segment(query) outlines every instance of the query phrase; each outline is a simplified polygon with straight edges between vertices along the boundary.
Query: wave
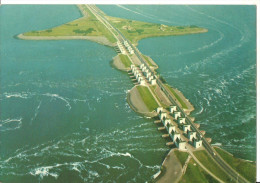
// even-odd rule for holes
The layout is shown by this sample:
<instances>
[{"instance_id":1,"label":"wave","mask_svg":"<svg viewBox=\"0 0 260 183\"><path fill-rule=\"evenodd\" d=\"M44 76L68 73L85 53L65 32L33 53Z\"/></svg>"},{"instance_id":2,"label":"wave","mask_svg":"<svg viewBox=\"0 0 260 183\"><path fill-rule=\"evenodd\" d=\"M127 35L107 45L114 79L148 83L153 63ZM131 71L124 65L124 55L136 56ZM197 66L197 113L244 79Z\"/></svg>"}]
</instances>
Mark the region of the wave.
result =
<instances>
[{"instance_id":1,"label":"wave","mask_svg":"<svg viewBox=\"0 0 260 183\"><path fill-rule=\"evenodd\" d=\"M146 12L146 14L135 11L125 7L122 5L115 5L118 6L120 8L124 9L131 12L142 16L153 20L159 20L163 22L172 23L172 22L162 19L157 19L157 17L151 14L147 14ZM155 18L150 18L153 17Z\"/></svg>"},{"instance_id":2,"label":"wave","mask_svg":"<svg viewBox=\"0 0 260 183\"><path fill-rule=\"evenodd\" d=\"M5 98L20 98L25 99L29 98L33 95L36 95L34 93L26 92L19 92L21 93L17 92L13 92L9 93L6 92L4 93L3 94Z\"/></svg>"},{"instance_id":3,"label":"wave","mask_svg":"<svg viewBox=\"0 0 260 183\"><path fill-rule=\"evenodd\" d=\"M54 172L50 173L49 170L51 169L56 166L45 166L47 167L42 167L36 168L28 173L32 174L31 175L35 176L39 176L41 180L42 179L43 179L44 176L49 176L49 175L57 179L58 178L58 174L56 173L52 173Z\"/></svg>"},{"instance_id":4,"label":"wave","mask_svg":"<svg viewBox=\"0 0 260 183\"><path fill-rule=\"evenodd\" d=\"M47 94L41 94L44 96L52 97L53 98L57 98L65 102L67 107L68 107L69 110L71 110L71 106L68 100L69 99L65 99L67 98L61 96L57 94L45 93Z\"/></svg>"},{"instance_id":5,"label":"wave","mask_svg":"<svg viewBox=\"0 0 260 183\"><path fill-rule=\"evenodd\" d=\"M21 128L22 124L22 119L23 119L21 116L20 118L16 118L12 119L9 118L4 120L0 120L0 131L2 132L11 130L15 130Z\"/></svg>"}]
</instances>

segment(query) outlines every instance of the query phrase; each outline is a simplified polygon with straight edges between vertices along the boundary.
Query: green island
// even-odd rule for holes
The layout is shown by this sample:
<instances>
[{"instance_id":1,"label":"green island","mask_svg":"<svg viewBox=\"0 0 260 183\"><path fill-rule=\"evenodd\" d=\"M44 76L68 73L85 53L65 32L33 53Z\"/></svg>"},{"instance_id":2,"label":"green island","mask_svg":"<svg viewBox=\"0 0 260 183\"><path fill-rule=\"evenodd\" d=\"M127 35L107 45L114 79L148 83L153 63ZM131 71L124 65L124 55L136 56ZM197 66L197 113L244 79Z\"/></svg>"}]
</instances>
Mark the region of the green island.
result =
<instances>
[{"instance_id":1,"label":"green island","mask_svg":"<svg viewBox=\"0 0 260 183\"><path fill-rule=\"evenodd\" d=\"M132 44L137 45L139 40L150 37L163 36L175 36L207 32L208 30L195 25L183 26L175 26L151 23L106 16L103 12L98 10L94 13L95 8L84 5L78 5L83 17L59 26L42 30L36 30L24 33L17 36L19 39L38 40L67 39L84 39L96 42L107 46L116 47L119 39L116 31L108 27L103 21L101 17L104 16L110 22L112 26L119 30ZM154 85L143 86L138 84L137 80L129 68L133 65L139 69L141 64L133 53L125 54L119 53L114 59L113 65L117 68L127 73L135 85L127 94L127 100L131 108L135 111L145 116L154 117L159 116L155 111L159 106L163 106L165 109L169 109L170 105L165 95L161 92L159 87ZM174 157L170 160L180 165L176 168L179 172L178 177L179 182L185 183L194 182L199 182L212 183L219 182L218 179L224 182L235 182L235 180L230 178L209 155L202 146L201 149L193 152L194 158L189 157L189 152L175 151L171 151L167 157ZM234 169L251 182L254 182L256 177L256 167L255 162L250 162L236 158L219 148L215 148L216 152ZM194 109L191 103L176 89L167 84L165 80L158 75L163 82L163 86L170 92L172 96L181 108L190 112ZM168 175L172 165L171 163L169 166L162 165L160 174L151 182L160 182L164 177L168 178L175 175L170 172L170 176ZM149 56L142 55L145 61L153 70L157 74L155 70L159 67L153 62ZM103 15L98 15L98 12Z\"/></svg>"}]
</instances>

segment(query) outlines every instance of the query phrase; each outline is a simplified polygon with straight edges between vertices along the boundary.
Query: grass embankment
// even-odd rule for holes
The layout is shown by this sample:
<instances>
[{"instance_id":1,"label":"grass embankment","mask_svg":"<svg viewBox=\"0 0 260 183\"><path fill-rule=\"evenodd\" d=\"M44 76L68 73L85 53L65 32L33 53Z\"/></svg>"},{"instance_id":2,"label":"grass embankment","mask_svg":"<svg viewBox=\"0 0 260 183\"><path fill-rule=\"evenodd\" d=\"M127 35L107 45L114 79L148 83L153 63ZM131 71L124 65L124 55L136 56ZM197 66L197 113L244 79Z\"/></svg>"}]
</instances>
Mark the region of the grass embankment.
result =
<instances>
[{"instance_id":1,"label":"grass embankment","mask_svg":"<svg viewBox=\"0 0 260 183\"><path fill-rule=\"evenodd\" d=\"M183 152L176 150L174 152L176 156L179 160L182 166L183 167L189 155L187 152Z\"/></svg>"},{"instance_id":2,"label":"grass embankment","mask_svg":"<svg viewBox=\"0 0 260 183\"><path fill-rule=\"evenodd\" d=\"M180 183L192 183L190 182L199 183L218 183L218 181L216 180L202 169L193 159L191 159L188 164L186 171L184 175L180 181Z\"/></svg>"},{"instance_id":3,"label":"grass embankment","mask_svg":"<svg viewBox=\"0 0 260 183\"><path fill-rule=\"evenodd\" d=\"M131 20L114 17L107 17L113 25L121 31L131 42L135 44L141 39L149 37L164 36L176 35L180 35L198 33L207 32L207 29L198 27L194 25L188 26L169 26L161 24L151 23L144 22Z\"/></svg>"},{"instance_id":4,"label":"grass embankment","mask_svg":"<svg viewBox=\"0 0 260 183\"><path fill-rule=\"evenodd\" d=\"M85 12L83 13L88 15L83 17L56 27L44 30L27 32L22 35L29 36L105 36L111 43L115 43L117 41L114 37L101 22L97 20L97 19L90 11L85 5L79 5L81 6L81 10Z\"/></svg>"},{"instance_id":5,"label":"grass embankment","mask_svg":"<svg viewBox=\"0 0 260 183\"><path fill-rule=\"evenodd\" d=\"M139 92L142 99L146 105L148 109L150 112L154 110L158 107L158 105L153 96L147 87L143 86L137 86L138 92Z\"/></svg>"},{"instance_id":6,"label":"grass embankment","mask_svg":"<svg viewBox=\"0 0 260 183\"><path fill-rule=\"evenodd\" d=\"M166 84L165 85L171 92L179 102L181 104L182 108L187 109L188 109L187 105L186 104L181 98L174 90L173 88Z\"/></svg>"},{"instance_id":7,"label":"grass embankment","mask_svg":"<svg viewBox=\"0 0 260 183\"><path fill-rule=\"evenodd\" d=\"M142 55L145 59L147 61L148 65L153 67L154 66L146 55Z\"/></svg>"},{"instance_id":8,"label":"grass embankment","mask_svg":"<svg viewBox=\"0 0 260 183\"><path fill-rule=\"evenodd\" d=\"M128 57L127 55L120 54L119 56L121 61L124 65L126 68L130 67L132 63Z\"/></svg>"},{"instance_id":9,"label":"grass embankment","mask_svg":"<svg viewBox=\"0 0 260 183\"><path fill-rule=\"evenodd\" d=\"M220 179L224 181L225 182L231 182L231 177L230 179L223 170L219 168L219 166L215 163L213 159L210 158L210 157L205 150L200 150L202 151L195 151L194 154L199 161L211 172Z\"/></svg>"},{"instance_id":10,"label":"grass embankment","mask_svg":"<svg viewBox=\"0 0 260 183\"><path fill-rule=\"evenodd\" d=\"M220 156L233 168L245 178L249 180L251 182L255 182L256 180L256 164L253 162L251 162L236 158L230 154L219 148L214 147L216 148L215 149Z\"/></svg>"}]
</instances>

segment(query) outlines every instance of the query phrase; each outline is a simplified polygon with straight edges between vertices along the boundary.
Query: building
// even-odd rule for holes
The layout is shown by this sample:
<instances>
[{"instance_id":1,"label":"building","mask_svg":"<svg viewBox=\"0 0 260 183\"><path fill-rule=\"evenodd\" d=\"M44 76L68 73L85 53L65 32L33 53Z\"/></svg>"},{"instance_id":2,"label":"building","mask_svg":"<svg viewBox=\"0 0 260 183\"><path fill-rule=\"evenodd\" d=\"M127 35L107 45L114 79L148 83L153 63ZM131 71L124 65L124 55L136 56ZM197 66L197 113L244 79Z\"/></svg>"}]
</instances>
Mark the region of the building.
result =
<instances>
[{"instance_id":1,"label":"building","mask_svg":"<svg viewBox=\"0 0 260 183\"><path fill-rule=\"evenodd\" d=\"M117 45L119 49L122 54L126 54L126 52L124 48L123 47L123 46L119 40L117 43Z\"/></svg>"},{"instance_id":2,"label":"building","mask_svg":"<svg viewBox=\"0 0 260 183\"><path fill-rule=\"evenodd\" d=\"M170 113L173 113L177 111L177 106L170 106Z\"/></svg>"},{"instance_id":3,"label":"building","mask_svg":"<svg viewBox=\"0 0 260 183\"><path fill-rule=\"evenodd\" d=\"M181 118L181 112L177 112L177 111L173 113L173 117L176 121L180 116Z\"/></svg>"},{"instance_id":4,"label":"building","mask_svg":"<svg viewBox=\"0 0 260 183\"><path fill-rule=\"evenodd\" d=\"M177 148L180 150L186 150L186 142L181 140L182 139L178 139L175 144L176 144Z\"/></svg>"},{"instance_id":5,"label":"building","mask_svg":"<svg viewBox=\"0 0 260 183\"><path fill-rule=\"evenodd\" d=\"M142 82L140 81L143 80L142 76L141 76L139 77L138 77L137 81L138 79L138 83Z\"/></svg>"},{"instance_id":6,"label":"building","mask_svg":"<svg viewBox=\"0 0 260 183\"><path fill-rule=\"evenodd\" d=\"M197 138L196 136L196 132L192 131L189 131L188 133L188 137L189 141L192 141Z\"/></svg>"},{"instance_id":7,"label":"building","mask_svg":"<svg viewBox=\"0 0 260 183\"><path fill-rule=\"evenodd\" d=\"M150 76L148 79L148 80L150 83L153 78L154 80L154 76Z\"/></svg>"},{"instance_id":8,"label":"building","mask_svg":"<svg viewBox=\"0 0 260 183\"><path fill-rule=\"evenodd\" d=\"M153 79L150 81L151 85L156 85L156 79Z\"/></svg>"},{"instance_id":9,"label":"building","mask_svg":"<svg viewBox=\"0 0 260 183\"><path fill-rule=\"evenodd\" d=\"M171 122L172 121L168 118L164 119L162 122L166 128L167 124L170 124Z\"/></svg>"},{"instance_id":10,"label":"building","mask_svg":"<svg viewBox=\"0 0 260 183\"><path fill-rule=\"evenodd\" d=\"M172 140L173 138L173 142L174 142L178 139L180 139L180 134L176 132L173 134Z\"/></svg>"},{"instance_id":11,"label":"building","mask_svg":"<svg viewBox=\"0 0 260 183\"><path fill-rule=\"evenodd\" d=\"M172 132L175 133L176 129L176 127L174 125L170 125L168 131L169 134L172 134Z\"/></svg>"},{"instance_id":12,"label":"building","mask_svg":"<svg viewBox=\"0 0 260 183\"><path fill-rule=\"evenodd\" d=\"M202 140L200 140L194 139L193 142L194 147L197 148L198 148L202 146Z\"/></svg>"},{"instance_id":13,"label":"building","mask_svg":"<svg viewBox=\"0 0 260 183\"><path fill-rule=\"evenodd\" d=\"M131 69L136 68L134 64L131 64Z\"/></svg>"},{"instance_id":14,"label":"building","mask_svg":"<svg viewBox=\"0 0 260 183\"><path fill-rule=\"evenodd\" d=\"M190 125L185 124L185 125L182 126L183 128L184 133L188 133L188 131L191 131Z\"/></svg>"},{"instance_id":15,"label":"building","mask_svg":"<svg viewBox=\"0 0 260 183\"><path fill-rule=\"evenodd\" d=\"M146 85L145 80L142 79L139 83L141 85Z\"/></svg>"},{"instance_id":16,"label":"building","mask_svg":"<svg viewBox=\"0 0 260 183\"><path fill-rule=\"evenodd\" d=\"M158 107L156 110L156 111L159 115L160 112L163 112L163 107Z\"/></svg>"},{"instance_id":17,"label":"building","mask_svg":"<svg viewBox=\"0 0 260 183\"><path fill-rule=\"evenodd\" d=\"M149 78L151 76L151 72L147 71L149 72L145 72L144 75L147 77L145 78Z\"/></svg>"},{"instance_id":18,"label":"building","mask_svg":"<svg viewBox=\"0 0 260 183\"><path fill-rule=\"evenodd\" d=\"M141 70L144 66L144 64L141 64L140 67Z\"/></svg>"},{"instance_id":19,"label":"building","mask_svg":"<svg viewBox=\"0 0 260 183\"><path fill-rule=\"evenodd\" d=\"M181 124L185 124L185 118L183 118L179 117L178 119L178 123Z\"/></svg>"},{"instance_id":20,"label":"building","mask_svg":"<svg viewBox=\"0 0 260 183\"><path fill-rule=\"evenodd\" d=\"M141 78L141 73L140 75L139 73L135 75L136 79L137 81L140 76Z\"/></svg>"},{"instance_id":21,"label":"building","mask_svg":"<svg viewBox=\"0 0 260 183\"><path fill-rule=\"evenodd\" d=\"M161 112L159 116L161 121L162 120L163 120L167 118L167 113L165 112Z\"/></svg>"}]
</instances>

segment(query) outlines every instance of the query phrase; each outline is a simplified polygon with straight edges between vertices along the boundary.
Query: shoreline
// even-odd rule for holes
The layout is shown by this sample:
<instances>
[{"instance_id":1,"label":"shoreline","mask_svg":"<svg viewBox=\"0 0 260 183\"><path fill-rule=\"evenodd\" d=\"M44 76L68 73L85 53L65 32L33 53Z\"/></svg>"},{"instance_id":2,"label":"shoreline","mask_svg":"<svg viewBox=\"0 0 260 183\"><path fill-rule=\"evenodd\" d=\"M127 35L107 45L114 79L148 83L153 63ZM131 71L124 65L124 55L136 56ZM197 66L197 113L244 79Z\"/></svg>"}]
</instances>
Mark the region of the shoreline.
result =
<instances>
[{"instance_id":1,"label":"shoreline","mask_svg":"<svg viewBox=\"0 0 260 183\"><path fill-rule=\"evenodd\" d=\"M74 40L87 40L101 44L106 46L113 47L115 46L115 44L110 42L106 37L102 36L26 36L22 34L19 34L14 36L15 39L26 40L36 40L34 41L41 40Z\"/></svg>"}]
</instances>

